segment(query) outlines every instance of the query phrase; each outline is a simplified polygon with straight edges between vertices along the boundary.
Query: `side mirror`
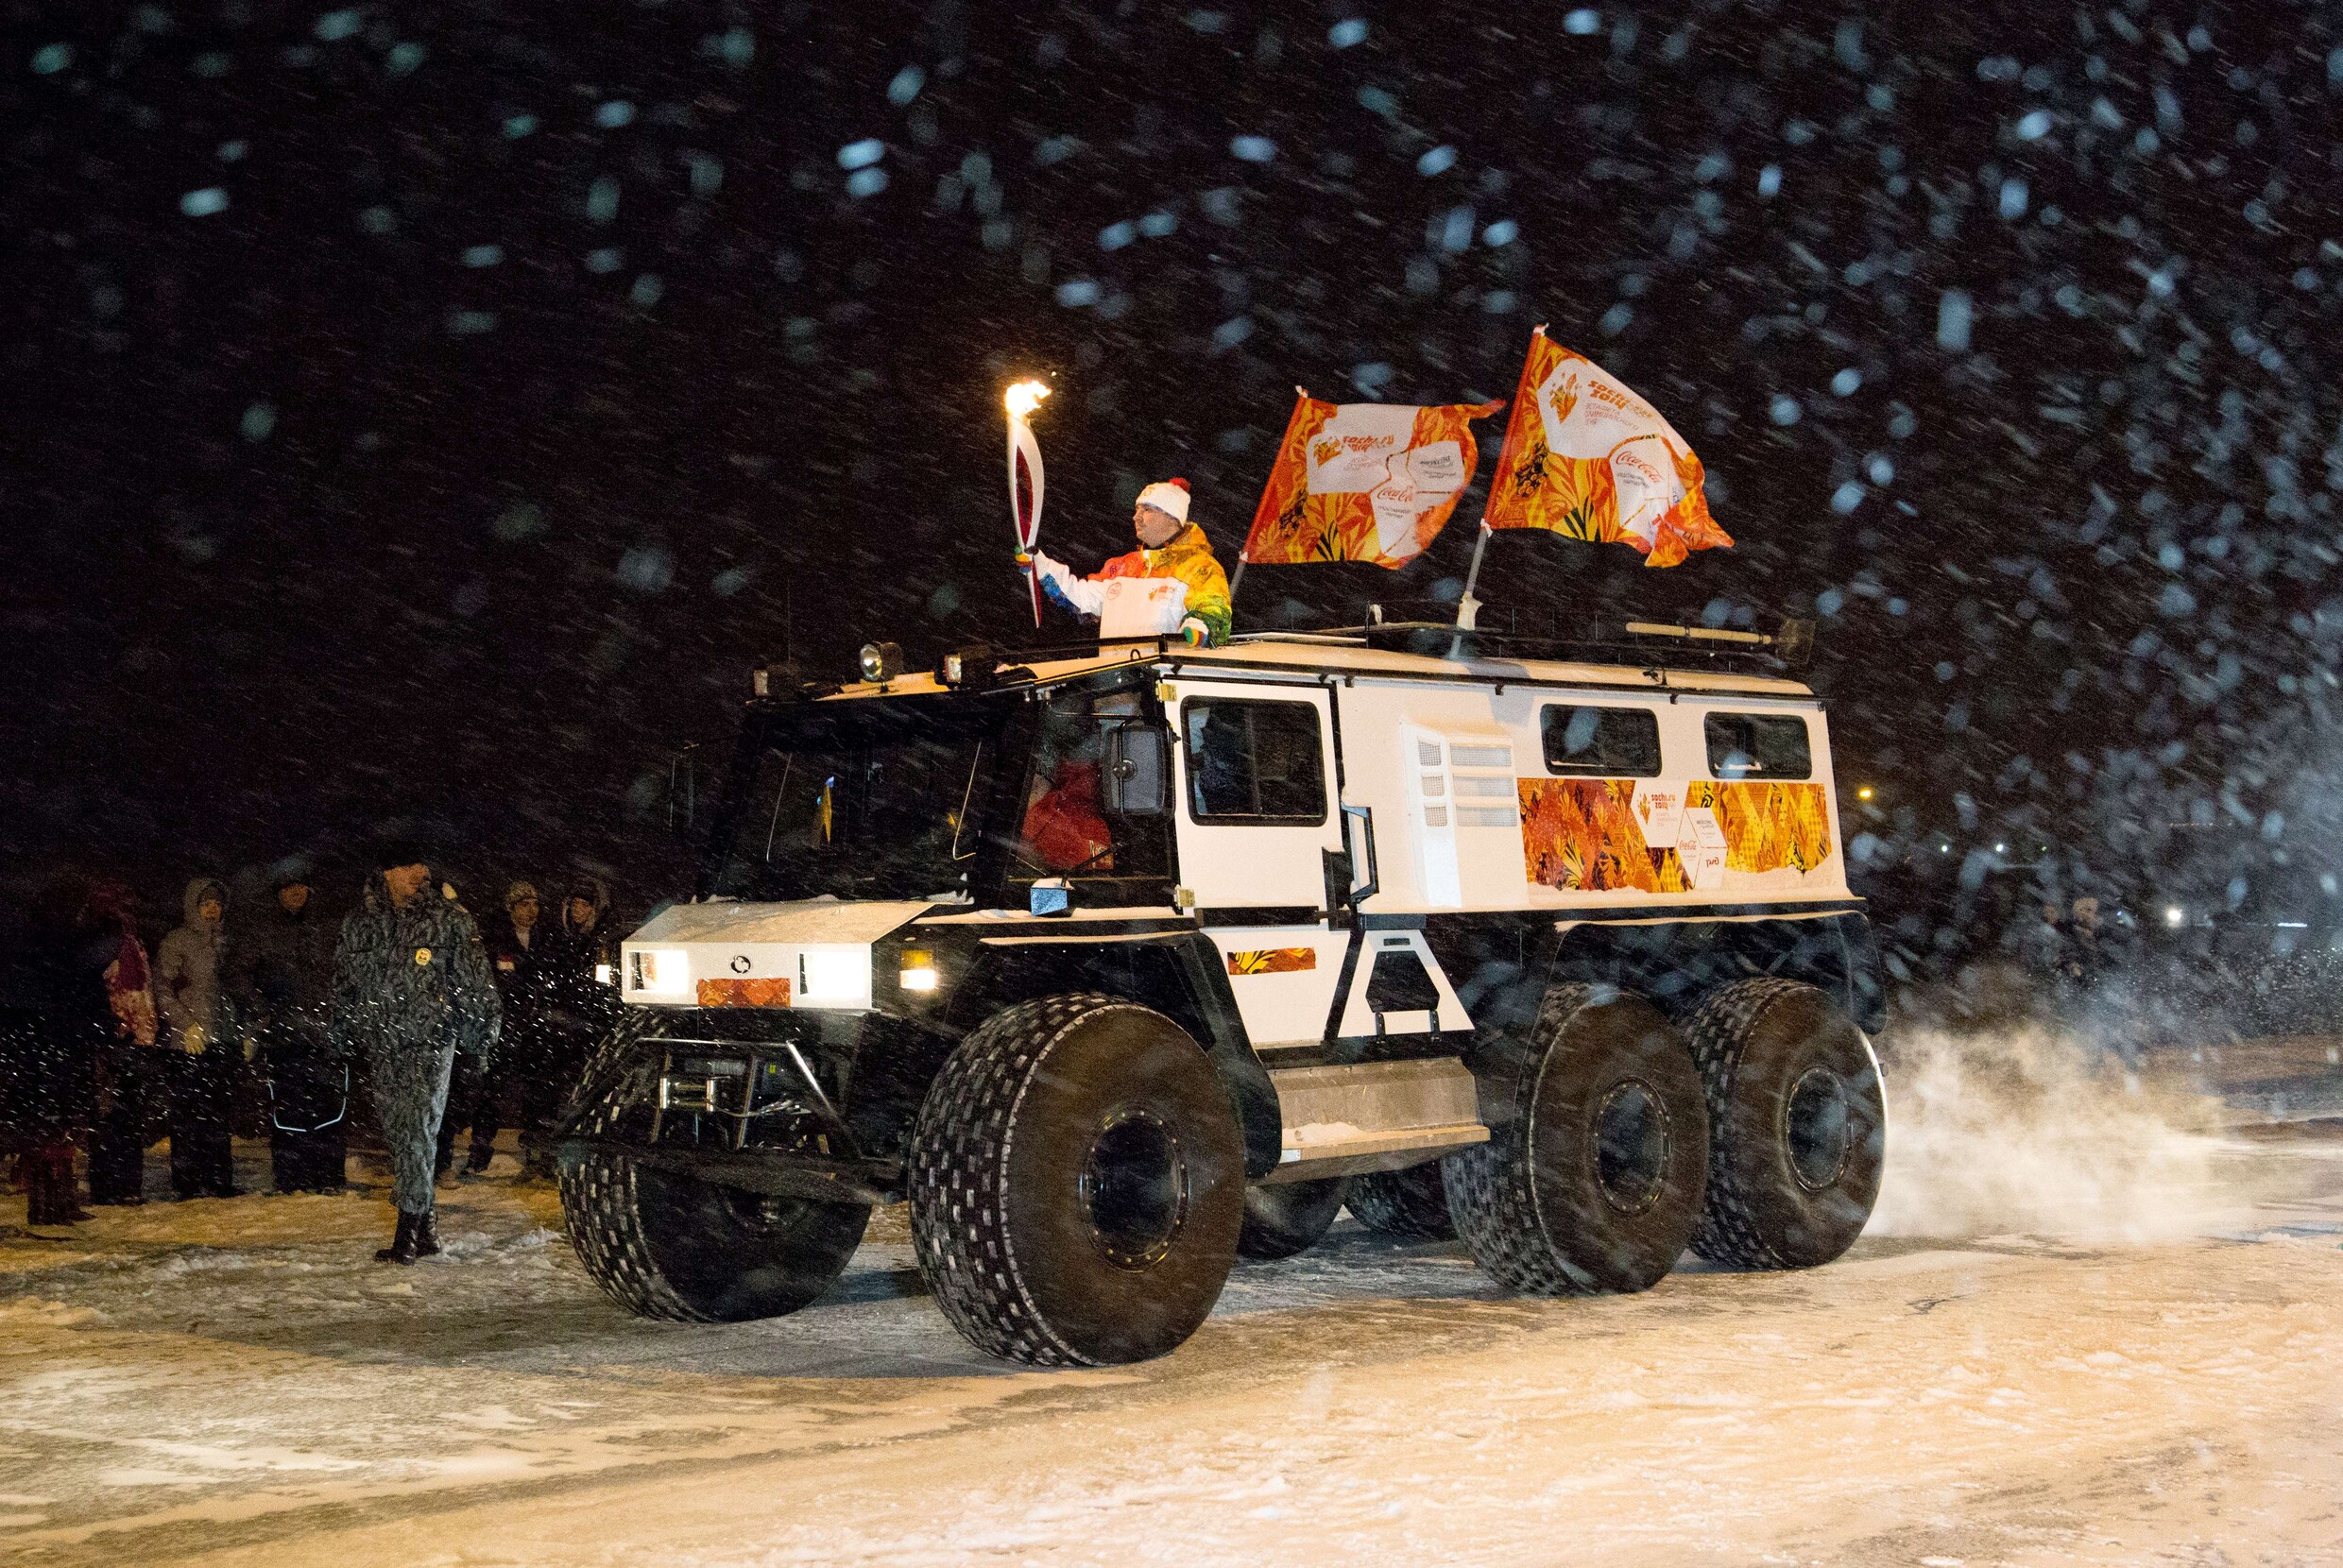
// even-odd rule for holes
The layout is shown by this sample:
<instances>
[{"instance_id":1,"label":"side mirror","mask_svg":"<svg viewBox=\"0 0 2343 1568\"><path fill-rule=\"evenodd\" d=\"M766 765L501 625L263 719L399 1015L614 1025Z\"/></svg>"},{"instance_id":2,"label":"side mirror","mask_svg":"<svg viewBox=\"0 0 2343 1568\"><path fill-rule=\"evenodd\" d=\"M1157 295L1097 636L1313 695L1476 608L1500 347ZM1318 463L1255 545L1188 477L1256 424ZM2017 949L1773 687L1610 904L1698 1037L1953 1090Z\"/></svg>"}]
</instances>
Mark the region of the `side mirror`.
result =
<instances>
[{"instance_id":1,"label":"side mirror","mask_svg":"<svg viewBox=\"0 0 2343 1568\"><path fill-rule=\"evenodd\" d=\"M1169 810L1169 741L1165 729L1145 724L1121 724L1109 730L1102 792L1103 810L1107 815L1122 817L1160 816Z\"/></svg>"}]
</instances>

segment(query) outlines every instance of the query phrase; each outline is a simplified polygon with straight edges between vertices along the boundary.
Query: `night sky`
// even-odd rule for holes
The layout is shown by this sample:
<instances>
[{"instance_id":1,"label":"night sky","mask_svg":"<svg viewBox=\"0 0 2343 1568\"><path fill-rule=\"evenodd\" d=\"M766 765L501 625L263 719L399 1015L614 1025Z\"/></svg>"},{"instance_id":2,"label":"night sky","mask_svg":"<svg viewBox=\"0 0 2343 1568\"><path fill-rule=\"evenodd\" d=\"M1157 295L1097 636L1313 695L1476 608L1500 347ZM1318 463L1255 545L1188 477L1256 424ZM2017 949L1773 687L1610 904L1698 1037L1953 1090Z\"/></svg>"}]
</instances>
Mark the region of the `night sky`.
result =
<instances>
[{"instance_id":1,"label":"night sky","mask_svg":"<svg viewBox=\"0 0 2343 1568\"><path fill-rule=\"evenodd\" d=\"M1233 561L1298 383L1321 397L1410 402L1510 397L1533 323L1630 381L1695 445L1736 549L1648 573L1630 552L1519 536L1497 541L1484 598L1570 617L1816 615L1843 781L1879 789L1858 863L2007 837L2050 845L2061 878L2121 887L2179 861L2172 824L2214 824L2223 857L2324 854L2334 824L2343 274L2343 12L2308 6L1677 7L575 4L7 4L0 65L1 426L0 853L10 887L67 862L124 874L164 904L190 872L344 853L378 830L422 828L454 860L502 868L611 867L636 907L671 889L678 858L658 823L666 758L693 740L720 750L754 661L836 678L865 637L892 636L921 661L958 642L1033 636L1008 551L999 392L1017 374L1049 375L1047 548L1086 567L1126 545L1139 483L1181 472L1223 561ZM1482 479L1426 561L1405 571L1256 569L1242 587L1239 627L1456 594L1503 419L1484 422Z\"/></svg>"}]
</instances>

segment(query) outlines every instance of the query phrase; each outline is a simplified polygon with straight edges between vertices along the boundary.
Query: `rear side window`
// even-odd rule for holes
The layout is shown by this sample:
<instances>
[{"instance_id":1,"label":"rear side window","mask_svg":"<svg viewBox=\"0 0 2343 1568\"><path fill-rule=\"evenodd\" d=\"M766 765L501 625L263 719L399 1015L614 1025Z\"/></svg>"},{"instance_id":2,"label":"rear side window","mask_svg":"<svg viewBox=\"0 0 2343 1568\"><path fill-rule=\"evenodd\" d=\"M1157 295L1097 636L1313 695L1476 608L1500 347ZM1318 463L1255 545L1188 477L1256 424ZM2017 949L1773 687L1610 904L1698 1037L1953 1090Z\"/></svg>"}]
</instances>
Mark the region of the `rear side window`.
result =
<instances>
[{"instance_id":1,"label":"rear side window","mask_svg":"<svg viewBox=\"0 0 2343 1568\"><path fill-rule=\"evenodd\" d=\"M1663 771L1656 714L1645 708L1550 706L1542 711L1543 751L1547 771L1553 775L1619 777L1655 777Z\"/></svg>"},{"instance_id":2,"label":"rear side window","mask_svg":"<svg viewBox=\"0 0 2343 1568\"><path fill-rule=\"evenodd\" d=\"M1808 726L1803 715L1710 713L1703 721L1709 772L1717 778L1805 779L1811 775L1812 766Z\"/></svg>"},{"instance_id":3,"label":"rear side window","mask_svg":"<svg viewBox=\"0 0 2343 1568\"><path fill-rule=\"evenodd\" d=\"M1193 821L1274 825L1317 825L1326 819L1326 798L1319 711L1313 705L1303 703L1194 698L1182 707L1183 737L1187 746L1190 813Z\"/></svg>"}]
</instances>

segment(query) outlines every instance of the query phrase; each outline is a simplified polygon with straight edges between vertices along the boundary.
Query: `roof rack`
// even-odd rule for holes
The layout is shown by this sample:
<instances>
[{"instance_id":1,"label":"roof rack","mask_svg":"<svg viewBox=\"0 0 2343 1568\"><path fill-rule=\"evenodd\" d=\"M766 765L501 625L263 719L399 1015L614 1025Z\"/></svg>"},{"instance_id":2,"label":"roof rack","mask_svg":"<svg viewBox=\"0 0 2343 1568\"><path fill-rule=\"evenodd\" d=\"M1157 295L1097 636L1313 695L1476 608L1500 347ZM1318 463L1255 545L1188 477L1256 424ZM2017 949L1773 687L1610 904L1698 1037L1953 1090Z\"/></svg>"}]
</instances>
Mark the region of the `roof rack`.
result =
<instances>
[{"instance_id":1,"label":"roof rack","mask_svg":"<svg viewBox=\"0 0 2343 1568\"><path fill-rule=\"evenodd\" d=\"M1588 635L1568 637L1518 630L1519 611L1498 612L1514 624L1462 627L1447 620L1391 619L1382 605L1369 605L1369 620L1358 625L1264 629L1233 634L1231 643L1370 647L1444 658L1545 658L1646 668L1660 667L1663 649L1670 665L1684 662L1689 655L1706 662L1800 671L1810 661L1814 639L1811 621L1786 620L1775 633L1646 622L1625 622L1610 636L1599 622L1582 622ZM1134 663L1195 652L1183 639L1165 636L1010 646L978 643L949 652L934 669L940 685L976 691L1033 682L1032 663L1095 658L1109 652L1121 656L1114 663ZM784 696L802 700L845 690L852 681L774 682L770 667L761 663L752 670L752 695L761 700ZM1485 605L1480 620L1492 619Z\"/></svg>"},{"instance_id":2,"label":"roof rack","mask_svg":"<svg viewBox=\"0 0 2343 1568\"><path fill-rule=\"evenodd\" d=\"M1775 633L1637 621L1620 623L1614 632L1600 622L1580 622L1580 635L1522 630L1520 611L1500 612L1511 624L1489 624L1494 616L1485 605L1477 626L1462 627L1447 620L1392 619L1380 605L1370 605L1368 621L1357 626L1279 629L1238 634L1232 641L1349 642L1451 657L1541 657L1650 666L1666 647L1678 661L1689 654L1707 662L1753 663L1771 669L1803 670L1810 661L1815 639L1812 621L1786 620Z\"/></svg>"}]
</instances>

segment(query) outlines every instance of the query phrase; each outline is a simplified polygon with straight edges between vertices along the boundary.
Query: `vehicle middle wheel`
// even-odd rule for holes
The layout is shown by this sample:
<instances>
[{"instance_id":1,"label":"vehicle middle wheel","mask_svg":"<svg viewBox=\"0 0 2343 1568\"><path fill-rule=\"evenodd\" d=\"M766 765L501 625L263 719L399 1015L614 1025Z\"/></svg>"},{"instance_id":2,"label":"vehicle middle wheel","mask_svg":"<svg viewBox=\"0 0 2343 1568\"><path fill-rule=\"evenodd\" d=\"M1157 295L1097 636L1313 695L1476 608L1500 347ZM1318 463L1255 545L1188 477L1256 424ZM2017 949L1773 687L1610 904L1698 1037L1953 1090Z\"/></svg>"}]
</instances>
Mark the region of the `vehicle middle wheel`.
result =
<instances>
[{"instance_id":1,"label":"vehicle middle wheel","mask_svg":"<svg viewBox=\"0 0 2343 1568\"><path fill-rule=\"evenodd\" d=\"M1666 1275L1685 1248L1700 1213L1708 1169L1709 1129L1700 1077L1679 1033L1649 1001L1607 987L1565 984L1548 990L1527 1038L1498 1041L1473 1061L1492 1138L1444 1159L1449 1204L1458 1231L1484 1270L1512 1288L1537 1293L1641 1291Z\"/></svg>"},{"instance_id":2,"label":"vehicle middle wheel","mask_svg":"<svg viewBox=\"0 0 2343 1568\"><path fill-rule=\"evenodd\" d=\"M1246 1258L1268 1261L1291 1257L1318 1244L1336 1220L1352 1187L1352 1178L1337 1177L1319 1180L1247 1186L1244 1201L1244 1217L1237 1250Z\"/></svg>"},{"instance_id":3,"label":"vehicle middle wheel","mask_svg":"<svg viewBox=\"0 0 2343 1568\"><path fill-rule=\"evenodd\" d=\"M1369 1230L1403 1240L1446 1240L1457 1235L1448 1205L1440 1160L1430 1160L1398 1169L1367 1173L1354 1177L1346 1202L1351 1215Z\"/></svg>"},{"instance_id":4,"label":"vehicle middle wheel","mask_svg":"<svg viewBox=\"0 0 2343 1568\"><path fill-rule=\"evenodd\" d=\"M964 1039L929 1090L915 1128L907 1187L918 1267L946 1315L970 1342L996 1355L1040 1365L1105 1365L1162 1355L1183 1342L1207 1317L1233 1266L1243 1212L1243 1150L1232 1104L1199 1045L1168 1016L1108 996L1084 994L1043 998L1004 1009Z\"/></svg>"}]
</instances>

